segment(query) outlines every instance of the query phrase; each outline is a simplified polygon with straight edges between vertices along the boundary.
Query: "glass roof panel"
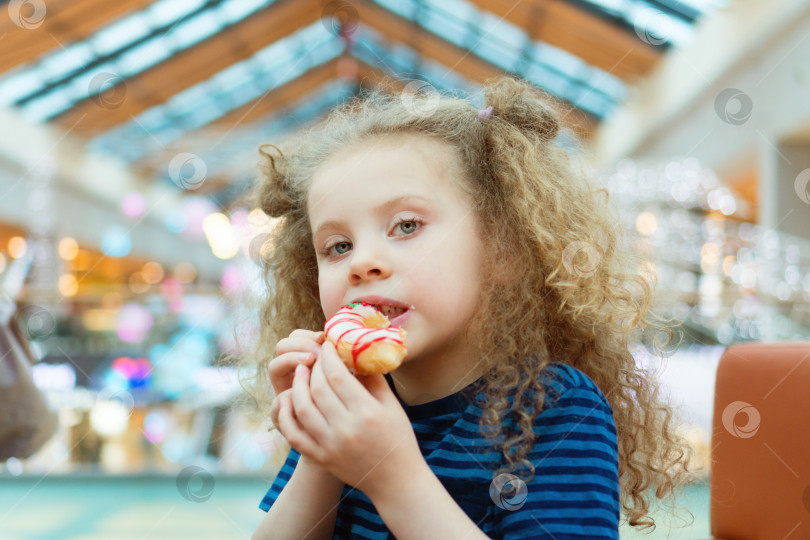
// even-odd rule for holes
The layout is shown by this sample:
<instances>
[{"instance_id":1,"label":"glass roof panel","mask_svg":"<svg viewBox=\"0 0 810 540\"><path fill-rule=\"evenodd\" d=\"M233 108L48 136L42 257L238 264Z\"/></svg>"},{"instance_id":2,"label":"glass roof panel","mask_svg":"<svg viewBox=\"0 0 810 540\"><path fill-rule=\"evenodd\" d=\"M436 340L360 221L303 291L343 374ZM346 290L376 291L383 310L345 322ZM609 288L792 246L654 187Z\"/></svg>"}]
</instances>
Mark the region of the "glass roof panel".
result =
<instances>
[{"instance_id":1,"label":"glass roof panel","mask_svg":"<svg viewBox=\"0 0 810 540\"><path fill-rule=\"evenodd\" d=\"M466 24L470 24L477 23L480 17L479 10L467 0L423 0L424 4L437 11L442 11L452 15L452 17Z\"/></svg>"},{"instance_id":2,"label":"glass roof panel","mask_svg":"<svg viewBox=\"0 0 810 540\"><path fill-rule=\"evenodd\" d=\"M183 23L177 25L171 33L170 39L173 46L179 48L186 48L214 34L222 28L222 22L218 19L217 14L207 11Z\"/></svg>"},{"instance_id":3,"label":"glass roof panel","mask_svg":"<svg viewBox=\"0 0 810 540\"><path fill-rule=\"evenodd\" d=\"M568 0L576 4L606 16L632 32L642 29L649 29L654 35L655 43L665 47L669 45L683 45L689 42L695 33L693 25L701 16L713 11L717 8L728 4L728 0Z\"/></svg>"},{"instance_id":4,"label":"glass roof panel","mask_svg":"<svg viewBox=\"0 0 810 540\"><path fill-rule=\"evenodd\" d=\"M375 0L376 3L405 18L412 20L418 8L418 0Z\"/></svg>"},{"instance_id":5,"label":"glass roof panel","mask_svg":"<svg viewBox=\"0 0 810 540\"><path fill-rule=\"evenodd\" d=\"M233 92L238 88L252 81L253 77L252 68L249 62L239 62L219 72L209 80L216 85L224 92Z\"/></svg>"},{"instance_id":6,"label":"glass roof panel","mask_svg":"<svg viewBox=\"0 0 810 540\"><path fill-rule=\"evenodd\" d=\"M385 71L392 76L408 79L424 79L437 89L468 89L472 86L470 82L451 69L439 63L420 56L416 51L402 44L388 45L387 41L378 31L361 25L356 33L358 45L353 50L353 54L360 59Z\"/></svg>"},{"instance_id":7,"label":"glass roof panel","mask_svg":"<svg viewBox=\"0 0 810 540\"><path fill-rule=\"evenodd\" d=\"M219 16L229 24L237 22L267 3L263 0L243 0L239 2L229 2L222 4L218 11L219 11Z\"/></svg>"},{"instance_id":8,"label":"glass roof panel","mask_svg":"<svg viewBox=\"0 0 810 540\"><path fill-rule=\"evenodd\" d=\"M530 41L529 37L523 29L489 12L481 12L480 21L480 27L486 39L491 39L500 41L513 48L520 49L526 46Z\"/></svg>"},{"instance_id":9,"label":"glass roof panel","mask_svg":"<svg viewBox=\"0 0 810 540\"><path fill-rule=\"evenodd\" d=\"M154 40L139 47L133 49L121 55L115 63L107 64L111 67L115 66L120 74L126 77L134 75L170 57L172 53L165 40Z\"/></svg>"},{"instance_id":10,"label":"glass roof panel","mask_svg":"<svg viewBox=\"0 0 810 540\"><path fill-rule=\"evenodd\" d=\"M42 80L47 83L54 81L73 71L80 69L94 58L94 52L90 45L86 42L80 42L66 46L64 49L56 50L54 53L44 58L36 69L42 74Z\"/></svg>"},{"instance_id":11,"label":"glass roof panel","mask_svg":"<svg viewBox=\"0 0 810 540\"><path fill-rule=\"evenodd\" d=\"M183 17L197 10L203 6L206 0L158 0L148 7L146 11L151 22L156 26L163 26L167 24L171 24Z\"/></svg>"},{"instance_id":12,"label":"glass roof panel","mask_svg":"<svg viewBox=\"0 0 810 540\"><path fill-rule=\"evenodd\" d=\"M627 96L627 88L623 82L618 78L610 73L604 71L589 69L588 73L585 77L585 82L591 87L611 97L613 101L623 101Z\"/></svg>"},{"instance_id":13,"label":"glass roof panel","mask_svg":"<svg viewBox=\"0 0 810 540\"><path fill-rule=\"evenodd\" d=\"M25 116L35 121L48 120L90 96L96 88L91 85L92 76L102 72L126 78L141 72L168 58L172 54L191 46L221 30L228 21L234 22L237 16L248 17L258 9L271 4L275 0L223 0L219 3L199 0L161 0L143 11L135 13L99 30L85 42L85 51L91 50L94 55L73 60L74 69L66 70L63 63L58 63L50 58L63 53L61 49L44 55L34 66L27 66L27 71L39 70L42 83L24 94L14 92L13 103L19 106ZM15 72L0 82L0 90L6 83L19 88L17 80L19 73ZM47 105L36 106L35 102L52 93L65 95L47 99ZM57 103L65 104L62 108L54 108ZM76 45L70 45L67 50L72 50Z\"/></svg>"},{"instance_id":14,"label":"glass roof panel","mask_svg":"<svg viewBox=\"0 0 810 540\"><path fill-rule=\"evenodd\" d=\"M578 94L573 94L570 101L580 108L591 112L600 117L606 115L613 106L613 102L608 99L602 94L595 92L592 87L586 89Z\"/></svg>"},{"instance_id":15,"label":"glass roof panel","mask_svg":"<svg viewBox=\"0 0 810 540\"><path fill-rule=\"evenodd\" d=\"M603 70L589 65L576 56L545 43L532 41L524 29L477 7L466 1L454 0L455 4L464 4L468 7L458 10L465 18L459 18L438 0L423 0L421 9L411 9L414 5L409 2L396 3L392 0L374 0L380 5L390 9L452 43L472 50L473 54L509 72L525 77L558 96L573 102L583 88L590 88L590 80L601 80L599 75L607 75ZM588 111L601 117L609 108L604 104L615 102L617 97L624 94L624 84L616 78L610 80L607 91L597 88L591 90L597 95L581 102ZM407 69L401 58L394 57L390 60L399 72ZM474 32L461 32L469 24L474 24ZM544 69L535 68L539 63Z\"/></svg>"},{"instance_id":16,"label":"glass roof panel","mask_svg":"<svg viewBox=\"0 0 810 540\"><path fill-rule=\"evenodd\" d=\"M195 129L260 96L271 88L279 86L297 77L306 70L336 57L341 51L339 39L326 29L319 20L311 25L288 37L275 42L248 59L233 65L208 79L174 96L165 103L151 108L132 121L96 139L93 144L96 149L115 148L116 154L122 146L137 147L138 151L128 150L128 159L137 159L157 149L156 143L162 146L182 135L183 130ZM183 127L176 130L178 123Z\"/></svg>"},{"instance_id":17,"label":"glass roof panel","mask_svg":"<svg viewBox=\"0 0 810 540\"><path fill-rule=\"evenodd\" d=\"M49 116L55 112L60 111L70 106L72 102L66 93L59 93L55 94L50 94L28 107L27 114L39 117L45 117Z\"/></svg>"},{"instance_id":18,"label":"glass roof panel","mask_svg":"<svg viewBox=\"0 0 810 540\"><path fill-rule=\"evenodd\" d=\"M459 46L464 46L470 33L467 23L455 17L449 15L443 10L431 9L424 11L420 17L420 21L425 28L443 37L449 41Z\"/></svg>"},{"instance_id":19,"label":"glass roof panel","mask_svg":"<svg viewBox=\"0 0 810 540\"><path fill-rule=\"evenodd\" d=\"M729 0L677 0L666 2L670 4L683 4L687 5L703 14L709 13L718 8L729 6Z\"/></svg>"},{"instance_id":20,"label":"glass roof panel","mask_svg":"<svg viewBox=\"0 0 810 540\"><path fill-rule=\"evenodd\" d=\"M566 51L544 43L535 43L532 52L532 56L534 61L553 68L562 75L569 77L575 77L580 74L585 62L580 58Z\"/></svg>"},{"instance_id":21,"label":"glass roof panel","mask_svg":"<svg viewBox=\"0 0 810 540\"><path fill-rule=\"evenodd\" d=\"M48 120L109 86L111 82L132 77L269 5L276 0L157 0L140 12L130 14L102 28L85 41L67 44L0 78L0 105L17 105L25 116L37 121ZM467 0L372 0L379 6L407 19L442 38L503 69L523 77L598 116L603 116L628 93L623 81L565 51L531 39L523 28L507 22ZM156 142L172 140L190 126L199 126L326 61L336 57L344 45L318 21L286 39L278 41L248 59L175 96L162 105L143 112L138 118L110 133L146 141L139 150L137 142L128 155L140 155ZM648 30L665 45L683 43L691 39L695 18L726 4L729 0L566 0L621 26L632 35L639 26ZM425 58L409 47L391 41L368 27L360 26L353 51L356 56L399 77L425 79L439 89L470 88L477 86L446 66Z\"/></svg>"},{"instance_id":22,"label":"glass roof panel","mask_svg":"<svg viewBox=\"0 0 810 540\"><path fill-rule=\"evenodd\" d=\"M562 75L558 72L550 69L540 64L532 63L528 68L525 74L526 78L533 83L557 96L569 95L572 85L571 79Z\"/></svg>"},{"instance_id":23,"label":"glass roof panel","mask_svg":"<svg viewBox=\"0 0 810 540\"><path fill-rule=\"evenodd\" d=\"M96 54L100 56L112 53L127 45L148 35L152 29L149 21L143 12L139 12L132 15L103 28L96 33L88 42Z\"/></svg>"},{"instance_id":24,"label":"glass roof panel","mask_svg":"<svg viewBox=\"0 0 810 540\"><path fill-rule=\"evenodd\" d=\"M43 83L42 74L39 70L19 69L19 68L10 75L0 81L0 103L5 106L11 105L15 101L21 97L41 87Z\"/></svg>"}]
</instances>

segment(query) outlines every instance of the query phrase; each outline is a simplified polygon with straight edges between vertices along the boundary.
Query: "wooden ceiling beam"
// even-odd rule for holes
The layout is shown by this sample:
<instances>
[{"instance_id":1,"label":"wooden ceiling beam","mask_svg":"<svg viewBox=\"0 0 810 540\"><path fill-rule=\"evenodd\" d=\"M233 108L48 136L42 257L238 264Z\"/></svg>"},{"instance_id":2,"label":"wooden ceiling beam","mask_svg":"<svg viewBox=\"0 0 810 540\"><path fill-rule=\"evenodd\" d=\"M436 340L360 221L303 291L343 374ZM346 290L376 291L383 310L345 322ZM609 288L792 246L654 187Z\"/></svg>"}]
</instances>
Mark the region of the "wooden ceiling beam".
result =
<instances>
[{"instance_id":1,"label":"wooden ceiling beam","mask_svg":"<svg viewBox=\"0 0 810 540\"><path fill-rule=\"evenodd\" d=\"M231 111L207 125L204 129L213 128L226 131L258 120L281 108L289 106L298 101L304 96L335 79L340 77L340 63L347 61L356 63L358 71L357 78L360 83L366 86L373 86L380 82L387 77L393 77L379 69L353 57L344 56L327 62L311 69L297 78L279 87L273 89L256 99ZM395 89L400 90L405 87L405 83L399 83L395 83Z\"/></svg>"},{"instance_id":2,"label":"wooden ceiling beam","mask_svg":"<svg viewBox=\"0 0 810 540\"><path fill-rule=\"evenodd\" d=\"M524 29L532 39L541 41L577 56L590 65L597 67L619 78L632 83L651 69L661 57L661 52L641 40L634 34L565 0L525 0L516 3L512 0L469 0L480 8Z\"/></svg>"},{"instance_id":3,"label":"wooden ceiling beam","mask_svg":"<svg viewBox=\"0 0 810 540\"><path fill-rule=\"evenodd\" d=\"M154 0L92 0L72 1L62 0L60 3L49 2L41 26L29 29L21 28L12 22L10 16L0 18L0 35L4 35L0 43L3 53L0 57L0 74L24 63L29 62L52 49L64 47L72 42L86 39L103 26L124 15L144 8ZM32 15L25 11L23 15Z\"/></svg>"},{"instance_id":4,"label":"wooden ceiling beam","mask_svg":"<svg viewBox=\"0 0 810 540\"><path fill-rule=\"evenodd\" d=\"M88 98L58 117L57 122L87 137L106 131L119 124L129 120L151 107L164 103L173 96L192 86L209 78L233 64L246 59L271 44L318 20L321 12L320 2L314 0L281 0L242 21L219 32L215 35L132 78L119 83L124 89L115 88L108 90L112 96L117 91L125 97L113 107L105 108Z\"/></svg>"},{"instance_id":5,"label":"wooden ceiling beam","mask_svg":"<svg viewBox=\"0 0 810 540\"><path fill-rule=\"evenodd\" d=\"M189 141L212 139L217 141L225 133L242 126L259 121L278 109L291 106L310 93L340 77L339 62L349 60L357 63L357 82L364 87L371 87L381 84L393 92L401 91L407 84L382 70L354 57L342 57L327 62L311 69L297 78L279 87L273 89L258 98L235 109L206 125L189 133L168 148L157 151L133 163L132 167L146 176L156 175L159 169L164 169L170 158L181 152L195 152L194 144L189 144Z\"/></svg>"},{"instance_id":6,"label":"wooden ceiling beam","mask_svg":"<svg viewBox=\"0 0 810 540\"><path fill-rule=\"evenodd\" d=\"M351 0L351 4L357 9L360 23L365 24L375 29L388 39L407 45L422 56L433 60L447 67L449 72L453 71L473 81L483 85L496 78L506 75L513 75L484 60L406 19L397 15L366 0ZM587 138L594 132L598 122L593 115L558 97L556 101L564 113L563 121L565 126L577 133L580 137Z\"/></svg>"},{"instance_id":7,"label":"wooden ceiling beam","mask_svg":"<svg viewBox=\"0 0 810 540\"><path fill-rule=\"evenodd\" d=\"M401 43L411 48L425 58L429 58L447 67L449 72L454 71L473 81L481 82L494 77L505 75L505 71L425 29L414 23L366 0L353 0L349 2L355 7L358 13L360 23L370 26L379 32L389 40Z\"/></svg>"},{"instance_id":8,"label":"wooden ceiling beam","mask_svg":"<svg viewBox=\"0 0 810 540\"><path fill-rule=\"evenodd\" d=\"M212 128L223 131L229 131L241 125L248 124L300 99L315 89L329 82L338 76L338 59L334 59L311 69L298 77L278 87L269 90L261 96L227 113L203 128L207 130Z\"/></svg>"}]
</instances>

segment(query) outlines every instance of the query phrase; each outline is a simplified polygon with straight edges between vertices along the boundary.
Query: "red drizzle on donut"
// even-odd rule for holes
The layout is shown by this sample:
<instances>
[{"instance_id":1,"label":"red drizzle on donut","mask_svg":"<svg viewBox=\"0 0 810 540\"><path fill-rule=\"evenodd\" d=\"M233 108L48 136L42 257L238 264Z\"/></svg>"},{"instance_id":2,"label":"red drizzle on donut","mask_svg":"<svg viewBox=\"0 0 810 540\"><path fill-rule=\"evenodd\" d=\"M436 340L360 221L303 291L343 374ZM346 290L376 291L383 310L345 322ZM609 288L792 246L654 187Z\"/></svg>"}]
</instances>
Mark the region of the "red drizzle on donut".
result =
<instances>
[{"instance_id":1,"label":"red drizzle on donut","mask_svg":"<svg viewBox=\"0 0 810 540\"><path fill-rule=\"evenodd\" d=\"M352 355L354 368L357 372L357 360L359 355L374 343L388 339L399 345L404 345L401 339L396 337L396 331L388 332L389 335L384 335L378 338L369 340L360 346L360 341L369 334L378 331L387 330L387 328L373 328L362 327L350 329L341 334L335 341L336 346L347 334L357 331L363 331L363 333L357 338L352 346ZM344 317L339 318L331 317L325 328L327 336L331 329L337 324L345 322L359 322L362 326L363 317L354 312L346 312ZM344 305L337 312L347 308L351 310L359 304L376 308L364 302Z\"/></svg>"}]
</instances>

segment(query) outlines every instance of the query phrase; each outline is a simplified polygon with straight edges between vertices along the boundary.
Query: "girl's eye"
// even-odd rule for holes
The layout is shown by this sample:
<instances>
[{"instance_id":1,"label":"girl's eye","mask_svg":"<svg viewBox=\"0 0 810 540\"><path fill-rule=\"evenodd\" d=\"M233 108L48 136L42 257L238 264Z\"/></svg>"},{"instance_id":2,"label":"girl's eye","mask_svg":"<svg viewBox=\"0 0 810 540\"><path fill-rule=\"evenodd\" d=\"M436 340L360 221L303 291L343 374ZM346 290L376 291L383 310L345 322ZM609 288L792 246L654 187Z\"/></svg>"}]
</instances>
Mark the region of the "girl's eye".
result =
<instances>
[{"instance_id":1,"label":"girl's eye","mask_svg":"<svg viewBox=\"0 0 810 540\"><path fill-rule=\"evenodd\" d=\"M418 219L412 218L407 219L402 219L398 221L395 227L399 227L402 232L409 235L414 233L422 223L422 221Z\"/></svg>"},{"instance_id":2,"label":"girl's eye","mask_svg":"<svg viewBox=\"0 0 810 540\"><path fill-rule=\"evenodd\" d=\"M342 255L348 252L351 247L351 243L343 241L341 241L326 247L321 253L321 254L325 256L330 256L332 253L333 248L337 256Z\"/></svg>"},{"instance_id":3,"label":"girl's eye","mask_svg":"<svg viewBox=\"0 0 810 540\"><path fill-rule=\"evenodd\" d=\"M406 235L413 235L423 224L423 220L416 218L408 218L404 219L401 219L395 224L394 229L398 228ZM326 247L321 253L323 255L328 257L332 255L334 249L334 256L340 256L350 251L352 246L351 242L341 241Z\"/></svg>"}]
</instances>

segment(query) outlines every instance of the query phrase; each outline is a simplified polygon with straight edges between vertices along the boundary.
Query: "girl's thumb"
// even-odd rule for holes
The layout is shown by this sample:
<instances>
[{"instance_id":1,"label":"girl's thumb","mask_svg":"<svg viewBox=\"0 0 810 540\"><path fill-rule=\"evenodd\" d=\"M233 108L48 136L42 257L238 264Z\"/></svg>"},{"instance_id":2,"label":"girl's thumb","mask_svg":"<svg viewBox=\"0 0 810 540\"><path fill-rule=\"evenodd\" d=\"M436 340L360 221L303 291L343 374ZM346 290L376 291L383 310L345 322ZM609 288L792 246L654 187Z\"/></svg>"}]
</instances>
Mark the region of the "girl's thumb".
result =
<instances>
[{"instance_id":1,"label":"girl's thumb","mask_svg":"<svg viewBox=\"0 0 810 540\"><path fill-rule=\"evenodd\" d=\"M364 375L364 384L369 392L378 400L382 402L388 401L392 399L396 402L396 398L392 392L384 375L380 374Z\"/></svg>"}]
</instances>

